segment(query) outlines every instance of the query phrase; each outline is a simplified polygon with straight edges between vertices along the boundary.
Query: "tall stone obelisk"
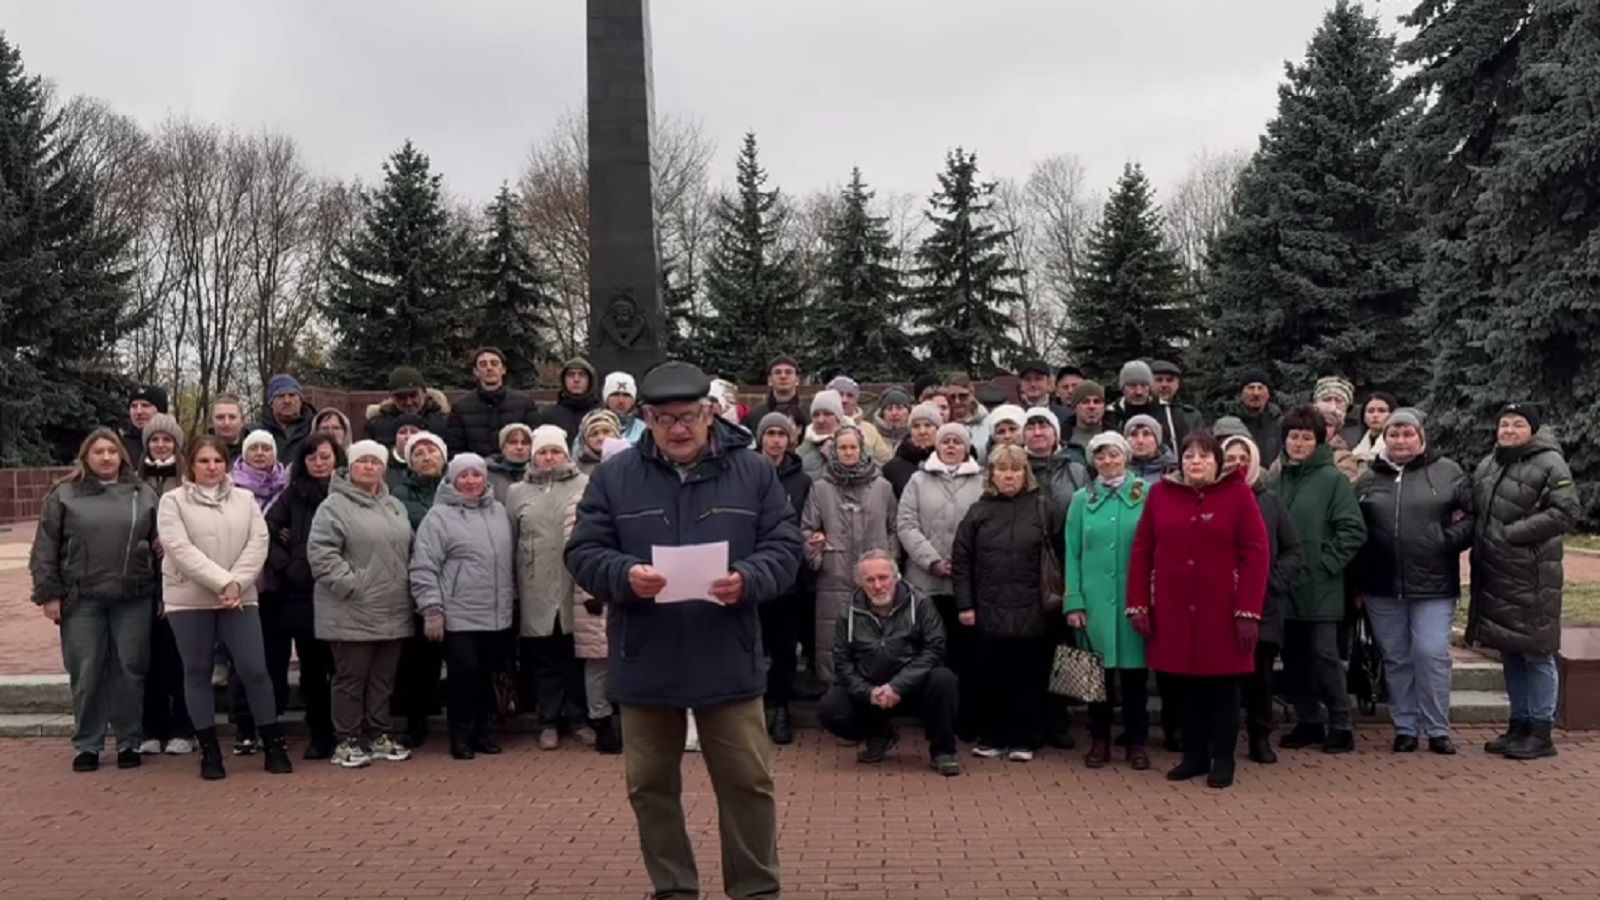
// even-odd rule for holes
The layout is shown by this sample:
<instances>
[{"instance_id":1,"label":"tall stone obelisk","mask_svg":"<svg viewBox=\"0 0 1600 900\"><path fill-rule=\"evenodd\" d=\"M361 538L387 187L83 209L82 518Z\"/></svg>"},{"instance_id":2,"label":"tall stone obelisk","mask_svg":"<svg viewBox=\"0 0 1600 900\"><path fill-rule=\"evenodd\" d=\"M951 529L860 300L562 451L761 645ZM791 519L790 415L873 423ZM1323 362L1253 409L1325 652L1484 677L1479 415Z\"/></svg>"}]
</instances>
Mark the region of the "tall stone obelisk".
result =
<instances>
[{"instance_id":1,"label":"tall stone obelisk","mask_svg":"<svg viewBox=\"0 0 1600 900\"><path fill-rule=\"evenodd\" d=\"M587 114L589 155L590 317L589 344L592 361L601 374L621 369L639 376L665 354L663 290L653 196L651 153L653 129L653 95L648 0L587 0Z\"/></svg>"}]
</instances>

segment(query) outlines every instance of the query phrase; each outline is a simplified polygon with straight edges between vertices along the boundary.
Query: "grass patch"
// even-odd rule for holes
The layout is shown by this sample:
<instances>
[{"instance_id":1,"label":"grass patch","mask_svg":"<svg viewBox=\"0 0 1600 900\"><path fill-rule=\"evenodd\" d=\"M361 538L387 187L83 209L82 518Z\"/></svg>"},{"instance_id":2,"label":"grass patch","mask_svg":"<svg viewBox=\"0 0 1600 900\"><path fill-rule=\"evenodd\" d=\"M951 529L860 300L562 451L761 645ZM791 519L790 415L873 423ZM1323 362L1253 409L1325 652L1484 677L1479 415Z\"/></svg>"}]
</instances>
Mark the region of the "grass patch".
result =
<instances>
[{"instance_id":1,"label":"grass patch","mask_svg":"<svg viewBox=\"0 0 1600 900\"><path fill-rule=\"evenodd\" d=\"M1567 627L1600 627L1600 583L1589 582L1581 583L1567 582L1563 591L1562 624ZM1458 604L1454 618L1456 627L1464 628L1467 622L1470 588L1464 583L1462 602Z\"/></svg>"},{"instance_id":2,"label":"grass patch","mask_svg":"<svg viewBox=\"0 0 1600 900\"><path fill-rule=\"evenodd\" d=\"M1567 546L1592 551L1600 552L1600 534L1574 534L1566 536L1565 541Z\"/></svg>"}]
</instances>

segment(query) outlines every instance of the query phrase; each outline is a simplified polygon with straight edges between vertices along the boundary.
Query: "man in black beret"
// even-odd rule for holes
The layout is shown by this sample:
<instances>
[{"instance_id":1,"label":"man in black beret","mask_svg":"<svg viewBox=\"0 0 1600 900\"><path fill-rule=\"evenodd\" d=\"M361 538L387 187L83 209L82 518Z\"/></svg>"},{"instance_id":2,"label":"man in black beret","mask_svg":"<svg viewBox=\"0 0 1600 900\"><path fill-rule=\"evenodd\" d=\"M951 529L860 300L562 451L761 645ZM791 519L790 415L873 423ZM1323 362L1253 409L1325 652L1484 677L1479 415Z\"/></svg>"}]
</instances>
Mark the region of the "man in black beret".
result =
<instances>
[{"instance_id":1,"label":"man in black beret","mask_svg":"<svg viewBox=\"0 0 1600 900\"><path fill-rule=\"evenodd\" d=\"M595 470L579 504L576 527L565 551L565 562L576 583L609 605L608 624L614 647L607 695L620 705L628 794L637 819L645 865L657 896L699 896L699 881L682 809L680 764L685 742L687 710L693 710L719 810L725 892L732 897L779 897L776 814L763 696L766 687L757 608L792 587L803 559L800 531L775 467L749 448L751 434L711 414L709 377L688 362L667 361L647 372L638 385L647 431L632 452L618 454ZM710 583L705 598L658 604L669 582L652 564L654 548L726 543L730 570Z\"/></svg>"}]
</instances>

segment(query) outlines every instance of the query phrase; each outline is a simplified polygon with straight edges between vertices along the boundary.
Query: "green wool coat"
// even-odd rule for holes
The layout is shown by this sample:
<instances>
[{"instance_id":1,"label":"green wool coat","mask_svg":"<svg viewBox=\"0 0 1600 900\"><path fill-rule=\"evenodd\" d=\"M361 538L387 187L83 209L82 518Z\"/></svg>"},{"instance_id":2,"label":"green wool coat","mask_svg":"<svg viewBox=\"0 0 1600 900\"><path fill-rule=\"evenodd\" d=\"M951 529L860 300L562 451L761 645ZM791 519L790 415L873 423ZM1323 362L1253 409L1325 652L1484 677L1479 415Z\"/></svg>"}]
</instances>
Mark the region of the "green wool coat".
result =
<instances>
[{"instance_id":1,"label":"green wool coat","mask_svg":"<svg viewBox=\"0 0 1600 900\"><path fill-rule=\"evenodd\" d=\"M1125 613L1128 569L1135 534L1150 486L1131 474L1118 489L1112 490L1097 481L1074 492L1066 527L1066 584L1065 611L1085 613L1087 648L1102 654L1106 669L1138 669L1147 667L1145 640L1133 629Z\"/></svg>"},{"instance_id":2,"label":"green wool coat","mask_svg":"<svg viewBox=\"0 0 1600 900\"><path fill-rule=\"evenodd\" d=\"M1345 613L1344 571L1367 540L1365 522L1351 482L1335 467L1332 448L1321 444L1303 464L1292 461L1285 452L1281 458L1281 471L1272 486L1284 503L1300 539L1304 558L1297 583L1288 600L1285 616L1288 621L1339 622Z\"/></svg>"}]
</instances>

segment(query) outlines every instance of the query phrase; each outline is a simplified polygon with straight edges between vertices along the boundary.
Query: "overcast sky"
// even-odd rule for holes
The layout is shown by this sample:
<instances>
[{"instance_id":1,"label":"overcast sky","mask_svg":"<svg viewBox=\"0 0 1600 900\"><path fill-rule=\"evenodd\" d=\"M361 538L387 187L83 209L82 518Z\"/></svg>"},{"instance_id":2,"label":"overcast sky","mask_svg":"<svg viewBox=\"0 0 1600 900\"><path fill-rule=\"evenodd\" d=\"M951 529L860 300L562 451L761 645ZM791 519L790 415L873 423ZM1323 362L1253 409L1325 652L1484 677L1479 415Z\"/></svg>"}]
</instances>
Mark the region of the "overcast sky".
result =
<instances>
[{"instance_id":1,"label":"overcast sky","mask_svg":"<svg viewBox=\"0 0 1600 900\"><path fill-rule=\"evenodd\" d=\"M797 194L843 182L854 164L880 192L930 192L946 151L959 144L975 150L986 174L1024 176L1033 161L1061 151L1078 154L1097 188L1111 184L1125 161L1141 161L1159 187L1177 181L1200 150L1252 149L1274 106L1284 60L1299 58L1330 0L653 0L656 110L698 118L718 146L713 180L729 181L741 133L757 130L767 170L784 190ZM0 0L0 24L32 70L54 80L62 94L93 94L148 125L174 113L251 130L265 127L294 135L312 166L331 175L376 180L382 160L409 136L426 152L455 194L482 200L520 171L528 148L565 110L582 108L584 85L584 0ZM1389 0L1375 5L1389 27L1408 4Z\"/></svg>"}]
</instances>

